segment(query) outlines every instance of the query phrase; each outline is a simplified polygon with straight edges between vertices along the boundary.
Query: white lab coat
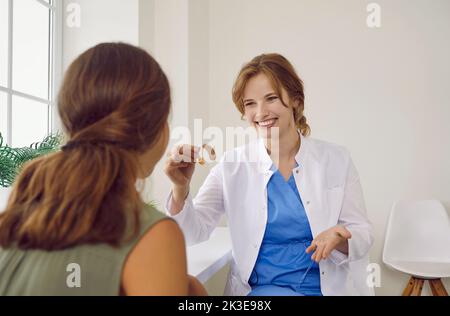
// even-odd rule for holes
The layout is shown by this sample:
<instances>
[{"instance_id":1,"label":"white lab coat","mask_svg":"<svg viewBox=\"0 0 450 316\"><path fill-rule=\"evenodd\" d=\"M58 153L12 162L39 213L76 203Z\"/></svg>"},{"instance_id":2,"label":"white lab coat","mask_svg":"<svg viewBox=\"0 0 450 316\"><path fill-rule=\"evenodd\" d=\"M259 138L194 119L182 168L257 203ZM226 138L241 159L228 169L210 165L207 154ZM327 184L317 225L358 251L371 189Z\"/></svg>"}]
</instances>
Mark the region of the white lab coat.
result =
<instances>
[{"instance_id":1,"label":"white lab coat","mask_svg":"<svg viewBox=\"0 0 450 316\"><path fill-rule=\"evenodd\" d=\"M235 296L245 296L252 290L248 282L256 261L263 238L267 221L267 184L273 173L270 169L273 163L265 148L263 140L259 140L225 153L222 159L211 171L194 200L189 196L182 211L174 217L184 233L187 244L191 245L208 240L223 215L227 216L231 235L233 259L224 295ZM321 274L321 289L324 296L349 295L373 295L373 289L367 285L368 254L373 243L372 226L367 217L362 190L358 174L347 150L339 146L302 136L301 148L295 158L299 166L294 171L295 181L306 211L314 238L322 232L338 224L346 227L353 235L349 242L349 256L334 249L328 260L322 260L319 265ZM172 200L169 195L166 206L167 213Z\"/></svg>"}]
</instances>

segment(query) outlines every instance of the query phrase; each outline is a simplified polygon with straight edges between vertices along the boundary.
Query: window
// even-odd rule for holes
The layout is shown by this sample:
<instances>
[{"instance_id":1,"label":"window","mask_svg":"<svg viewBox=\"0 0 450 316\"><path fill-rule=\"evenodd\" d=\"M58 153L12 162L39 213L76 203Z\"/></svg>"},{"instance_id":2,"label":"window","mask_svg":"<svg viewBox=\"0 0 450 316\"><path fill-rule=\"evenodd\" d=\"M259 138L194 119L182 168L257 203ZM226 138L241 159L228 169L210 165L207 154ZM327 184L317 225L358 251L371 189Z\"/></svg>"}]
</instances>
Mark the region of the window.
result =
<instances>
[{"instance_id":1,"label":"window","mask_svg":"<svg viewBox=\"0 0 450 316\"><path fill-rule=\"evenodd\" d=\"M0 130L6 143L14 147L26 147L42 139L51 133L56 86L60 76L61 44L60 36L62 24L61 1L55 0L0 0Z\"/></svg>"}]
</instances>

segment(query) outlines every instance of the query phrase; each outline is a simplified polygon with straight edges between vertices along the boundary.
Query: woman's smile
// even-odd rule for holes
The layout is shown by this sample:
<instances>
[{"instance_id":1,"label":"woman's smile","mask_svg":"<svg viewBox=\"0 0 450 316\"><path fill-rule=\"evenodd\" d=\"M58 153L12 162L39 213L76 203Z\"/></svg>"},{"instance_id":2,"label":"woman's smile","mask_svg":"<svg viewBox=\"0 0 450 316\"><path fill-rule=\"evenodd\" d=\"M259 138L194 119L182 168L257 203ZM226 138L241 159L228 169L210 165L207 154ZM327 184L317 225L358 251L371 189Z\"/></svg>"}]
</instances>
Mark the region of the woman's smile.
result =
<instances>
[{"instance_id":1,"label":"woman's smile","mask_svg":"<svg viewBox=\"0 0 450 316\"><path fill-rule=\"evenodd\" d=\"M270 119L262 121L256 122L255 122L259 127L266 128L270 128L274 127L277 122L278 119L274 118L275 119Z\"/></svg>"}]
</instances>

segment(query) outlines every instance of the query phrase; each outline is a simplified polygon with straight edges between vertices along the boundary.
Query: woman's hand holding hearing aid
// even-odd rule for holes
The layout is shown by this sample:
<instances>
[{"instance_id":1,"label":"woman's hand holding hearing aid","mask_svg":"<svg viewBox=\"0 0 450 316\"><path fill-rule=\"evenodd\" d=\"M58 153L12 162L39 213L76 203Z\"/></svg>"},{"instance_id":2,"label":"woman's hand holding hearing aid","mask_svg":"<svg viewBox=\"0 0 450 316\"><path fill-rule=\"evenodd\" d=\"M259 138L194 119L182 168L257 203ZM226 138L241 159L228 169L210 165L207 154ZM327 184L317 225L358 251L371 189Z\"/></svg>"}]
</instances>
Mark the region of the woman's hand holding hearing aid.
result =
<instances>
[{"instance_id":1,"label":"woman's hand holding hearing aid","mask_svg":"<svg viewBox=\"0 0 450 316\"><path fill-rule=\"evenodd\" d=\"M195 164L198 163L203 166L206 162L203 155L203 150L206 150L211 160L216 160L216 155L214 149L208 145L204 145L200 148L192 145L181 145L173 148L168 156L164 170L166 174L173 184L172 193L172 206L170 212L172 215L176 215L183 209L185 201L189 193L190 182L195 169Z\"/></svg>"},{"instance_id":2,"label":"woman's hand holding hearing aid","mask_svg":"<svg viewBox=\"0 0 450 316\"><path fill-rule=\"evenodd\" d=\"M173 185L172 192L172 208L169 210L172 215L178 214L184 206L184 202L188 195L190 184L195 168L195 163L199 155L200 148L190 145L180 145L175 147L169 152L164 171L171 181Z\"/></svg>"}]
</instances>

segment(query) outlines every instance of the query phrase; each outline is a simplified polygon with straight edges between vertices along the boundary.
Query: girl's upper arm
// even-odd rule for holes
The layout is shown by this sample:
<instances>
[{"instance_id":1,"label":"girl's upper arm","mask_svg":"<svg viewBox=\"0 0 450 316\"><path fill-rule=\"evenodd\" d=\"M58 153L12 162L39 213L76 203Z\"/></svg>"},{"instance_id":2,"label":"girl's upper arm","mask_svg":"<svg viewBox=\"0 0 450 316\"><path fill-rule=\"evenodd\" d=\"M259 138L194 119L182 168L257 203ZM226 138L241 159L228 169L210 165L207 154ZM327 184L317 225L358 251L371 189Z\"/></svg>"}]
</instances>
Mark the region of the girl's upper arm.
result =
<instances>
[{"instance_id":1,"label":"girl's upper arm","mask_svg":"<svg viewBox=\"0 0 450 316\"><path fill-rule=\"evenodd\" d=\"M163 220L153 226L142 238L130 253L124 265L122 276L122 288L125 294L129 296L183 296L188 294L188 283L186 254L184 237L178 225L172 220Z\"/></svg>"}]
</instances>

